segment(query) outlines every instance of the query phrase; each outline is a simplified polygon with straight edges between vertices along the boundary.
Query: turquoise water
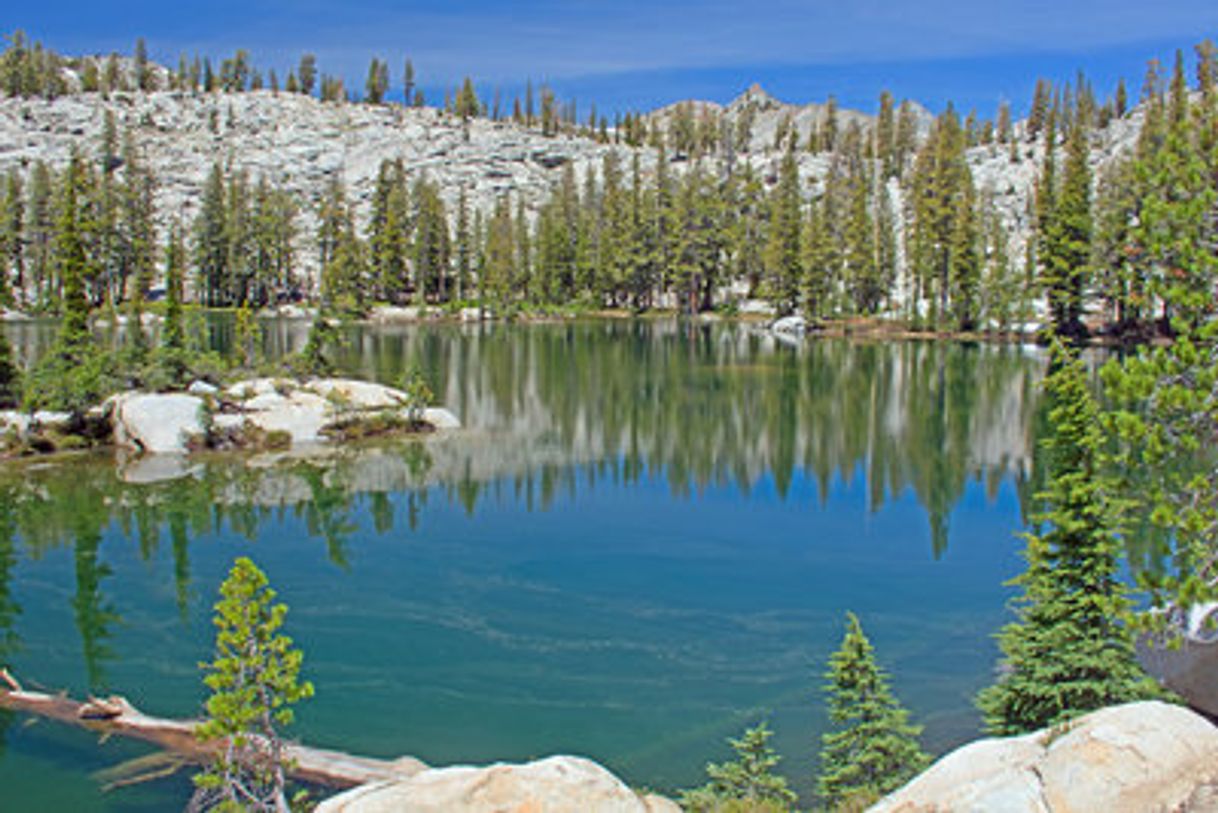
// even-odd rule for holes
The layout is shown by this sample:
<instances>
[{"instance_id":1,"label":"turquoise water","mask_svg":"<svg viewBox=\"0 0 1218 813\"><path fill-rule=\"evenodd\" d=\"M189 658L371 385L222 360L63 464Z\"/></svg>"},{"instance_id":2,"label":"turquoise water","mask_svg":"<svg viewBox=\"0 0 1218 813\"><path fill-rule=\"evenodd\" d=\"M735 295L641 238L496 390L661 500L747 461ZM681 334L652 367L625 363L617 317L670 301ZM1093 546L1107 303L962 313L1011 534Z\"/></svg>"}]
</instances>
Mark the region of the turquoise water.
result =
<instances>
[{"instance_id":1,"label":"turquoise water","mask_svg":"<svg viewBox=\"0 0 1218 813\"><path fill-rule=\"evenodd\" d=\"M342 363L351 370L389 381L416 362L469 429L455 435L339 450L320 458L202 458L168 481L153 482L147 465L106 455L7 465L0 477L0 660L27 679L75 693L116 690L152 714L187 716L198 712L203 695L196 664L210 653L210 604L234 556L251 555L291 607L287 626L302 648L318 695L301 708L295 735L308 742L376 755L412 754L434 764L518 760L559 752L592 756L635 784L669 791L701 782L704 762L726 756L725 738L766 717L795 787L809 791L823 718L821 691L826 658L839 642L845 610L858 613L932 750L941 751L976 734L971 696L991 675L1008 592L1001 584L1019 570L1020 495L1026 493L1041 360L1021 349L959 345L822 342L795 349L737 326L605 322L486 328L446 326L354 330ZM179 806L190 791L183 776L103 794L93 773L145 752L139 746L11 717L0 725L0 778L4 810L148 810ZM275 353L299 344L300 327L280 324L267 340Z\"/></svg>"}]
</instances>

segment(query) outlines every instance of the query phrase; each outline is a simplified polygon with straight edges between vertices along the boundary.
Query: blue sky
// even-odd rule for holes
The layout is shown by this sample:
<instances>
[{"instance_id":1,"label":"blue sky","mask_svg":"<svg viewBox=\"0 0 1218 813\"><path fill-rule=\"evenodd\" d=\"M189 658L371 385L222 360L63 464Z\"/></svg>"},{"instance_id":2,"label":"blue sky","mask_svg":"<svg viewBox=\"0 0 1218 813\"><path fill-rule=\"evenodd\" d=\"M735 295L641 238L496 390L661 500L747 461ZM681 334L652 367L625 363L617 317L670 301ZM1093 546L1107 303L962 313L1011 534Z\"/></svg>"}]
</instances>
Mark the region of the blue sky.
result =
<instances>
[{"instance_id":1,"label":"blue sky","mask_svg":"<svg viewBox=\"0 0 1218 813\"><path fill-rule=\"evenodd\" d=\"M819 101L834 92L842 103L870 110L883 87L938 109L947 101L988 114L1004 98L1023 108L1038 74L1066 80L1082 67L1104 95L1121 75L1136 89L1148 57L1169 60L1175 48L1189 48L1205 37L1218 38L1218 1L1209 0L1038 0L999 3L962 0L620 0L614 3L552 0L393 2L389 0L329 1L216 0L190 4L143 1L112 3L54 0L6 10L7 27L21 28L60 52L130 51L135 38L143 34L153 57L175 64L178 52L210 54L215 60L242 46L252 52L256 65L286 70L305 49L317 53L320 68L361 88L370 57L387 58L396 87L405 56L410 56L432 100L468 73L486 90L500 86L509 98L530 78L551 83L562 96L597 103L602 110L648 108L691 96L727 102L754 80L789 101Z\"/></svg>"}]
</instances>

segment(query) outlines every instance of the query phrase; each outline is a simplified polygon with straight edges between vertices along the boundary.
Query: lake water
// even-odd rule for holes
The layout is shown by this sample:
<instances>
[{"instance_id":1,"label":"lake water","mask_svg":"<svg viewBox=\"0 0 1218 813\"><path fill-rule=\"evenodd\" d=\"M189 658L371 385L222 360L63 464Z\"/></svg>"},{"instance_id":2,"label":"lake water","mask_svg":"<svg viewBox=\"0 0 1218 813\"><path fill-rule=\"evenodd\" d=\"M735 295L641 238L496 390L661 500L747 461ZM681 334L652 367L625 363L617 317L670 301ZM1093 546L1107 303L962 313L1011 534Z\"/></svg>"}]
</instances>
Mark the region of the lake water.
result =
<instances>
[{"instance_id":1,"label":"lake water","mask_svg":"<svg viewBox=\"0 0 1218 813\"><path fill-rule=\"evenodd\" d=\"M1042 358L1021 348L922 343L880 344L821 340L794 348L742 326L646 320L521 326L426 326L351 330L343 367L390 383L415 362L468 429L446 436L333 450L321 456L199 458L181 469L106 454L0 466L0 662L31 683L73 693L119 691L149 713L184 717L198 713L204 693L196 663L211 656L210 614L218 586L235 556L251 555L290 607L287 629L306 653L305 672L318 694L300 708L294 735L310 743L383 756L411 754L433 764L525 759L558 752L593 756L634 785L670 791L702 782L705 761L727 756L725 738L768 718L787 777L809 792L822 729L825 661L841 639L845 611L857 612L932 751L940 752L977 734L972 696L992 675L1009 578L1020 569L1021 496L1028 488ZM0 718L0 807L7 811L173 809L190 794L185 776L102 794L93 773L147 752L138 745L10 716ZM300 345L304 326L277 322L267 340L273 354ZM11 333L31 353L46 329L25 325Z\"/></svg>"}]
</instances>

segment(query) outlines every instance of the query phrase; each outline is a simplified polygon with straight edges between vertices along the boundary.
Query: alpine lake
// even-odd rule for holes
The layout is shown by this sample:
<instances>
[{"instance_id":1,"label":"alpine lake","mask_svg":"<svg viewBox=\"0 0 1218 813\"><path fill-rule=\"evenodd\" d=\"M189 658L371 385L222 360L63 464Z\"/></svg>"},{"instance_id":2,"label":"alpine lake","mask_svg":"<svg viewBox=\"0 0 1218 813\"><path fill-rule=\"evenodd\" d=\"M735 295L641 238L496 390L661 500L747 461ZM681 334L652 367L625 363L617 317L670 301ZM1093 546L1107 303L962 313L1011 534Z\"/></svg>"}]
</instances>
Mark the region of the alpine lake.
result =
<instances>
[{"instance_id":1,"label":"alpine lake","mask_svg":"<svg viewBox=\"0 0 1218 813\"><path fill-rule=\"evenodd\" d=\"M940 753L979 732L972 697L993 675L998 650L992 636L1008 619L1006 582L1020 570L1024 505L1032 488L1043 352L1025 347L936 342L783 341L745 324L653 320L348 328L340 372L392 384L413 364L465 426L461 431L286 454L204 455L165 461L108 451L0 463L0 661L31 686L83 695L123 694L148 714L195 717L205 696L198 662L210 659L216 591L236 556L252 557L290 608L285 628L301 649L317 696L300 705L291 736L311 744L378 756L414 755L431 764L518 761L561 752L595 758L632 785L669 793L704 782L704 763L729 756L726 738L768 719L784 773L802 794L809 793L825 717L822 692L827 658L840 642L847 610L857 613L931 752ZM189 772L106 791L106 770L152 751L141 744L9 714L0 717L0 807L7 811L144 811L181 809L191 792ZM265 351L275 357L303 344L308 322L266 322ZM22 355L35 355L52 339L54 324L16 323L5 326ZM207 322L210 339L219 350L231 341L231 322L218 315Z\"/></svg>"}]
</instances>

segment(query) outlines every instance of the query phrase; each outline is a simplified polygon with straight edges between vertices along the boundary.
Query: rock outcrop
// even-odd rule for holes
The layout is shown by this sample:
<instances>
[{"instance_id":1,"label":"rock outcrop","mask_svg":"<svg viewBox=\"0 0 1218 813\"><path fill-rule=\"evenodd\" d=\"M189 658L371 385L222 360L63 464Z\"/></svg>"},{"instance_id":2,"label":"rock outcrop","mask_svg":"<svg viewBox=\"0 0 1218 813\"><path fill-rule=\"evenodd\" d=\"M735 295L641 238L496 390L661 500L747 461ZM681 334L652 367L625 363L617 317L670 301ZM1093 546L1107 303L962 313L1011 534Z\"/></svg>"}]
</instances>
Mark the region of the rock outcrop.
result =
<instances>
[{"instance_id":1,"label":"rock outcrop","mask_svg":"<svg viewBox=\"0 0 1218 813\"><path fill-rule=\"evenodd\" d=\"M426 770L410 778L364 785L324 801L317 809L318 813L540 813L678 813L681 809L671 801L658 796L637 794L606 769L587 759L568 756L555 756L525 764L497 764L486 767L459 766Z\"/></svg>"},{"instance_id":2,"label":"rock outcrop","mask_svg":"<svg viewBox=\"0 0 1218 813\"><path fill-rule=\"evenodd\" d=\"M779 334L802 337L809 332L809 326L806 319L802 316L798 315L792 315L780 318L773 322L769 329L775 333Z\"/></svg>"},{"instance_id":3,"label":"rock outcrop","mask_svg":"<svg viewBox=\"0 0 1218 813\"><path fill-rule=\"evenodd\" d=\"M361 226L366 220L381 161L401 159L412 180L424 176L437 183L448 210L455 213L459 196L464 192L471 207L488 213L505 193L519 195L528 208L538 208L569 164L580 177L610 153L618 153L620 166L629 166L630 148L604 144L585 138L544 136L537 130L476 117L467 122L436 109L381 105L324 103L304 95L261 90L238 93L130 92L73 94L53 100L0 97L0 175L13 168L25 174L38 160L62 169L74 149L91 156L100 146L106 114L111 114L120 133L130 128L156 180L156 210L161 240L175 216L189 222L199 211L206 177L217 160L247 172L253 183L265 177L301 202L296 267L307 278L316 279L317 259L311 236L316 230L315 204L333 179L343 180Z\"/></svg>"},{"instance_id":4,"label":"rock outcrop","mask_svg":"<svg viewBox=\"0 0 1218 813\"><path fill-rule=\"evenodd\" d=\"M1019 737L978 741L951 752L914 780L870 809L872 813L947 813L951 811L1000 811L1014 813L1150 813L1154 811L1214 811L1212 787L1218 780L1218 727L1189 709L1160 702L1141 702L1103 709L1063 725Z\"/></svg>"},{"instance_id":5,"label":"rock outcrop","mask_svg":"<svg viewBox=\"0 0 1218 813\"><path fill-rule=\"evenodd\" d=\"M203 436L207 432L203 399L196 395L176 393L162 394L132 393L113 397L108 405L112 423L115 443L120 446L150 453L184 453L192 441Z\"/></svg>"},{"instance_id":6,"label":"rock outcrop","mask_svg":"<svg viewBox=\"0 0 1218 813\"><path fill-rule=\"evenodd\" d=\"M287 444L310 444L325 440L327 433L365 419L389 417L406 423L416 419L434 429L457 429L461 424L454 414L442 408L412 409L407 393L375 383L343 379L321 379L303 383L282 379L257 379L238 383L222 393L131 393L112 397L103 409L110 417L115 445L137 451L158 454L180 454L219 436L238 438L254 432L263 437L275 434Z\"/></svg>"}]
</instances>

